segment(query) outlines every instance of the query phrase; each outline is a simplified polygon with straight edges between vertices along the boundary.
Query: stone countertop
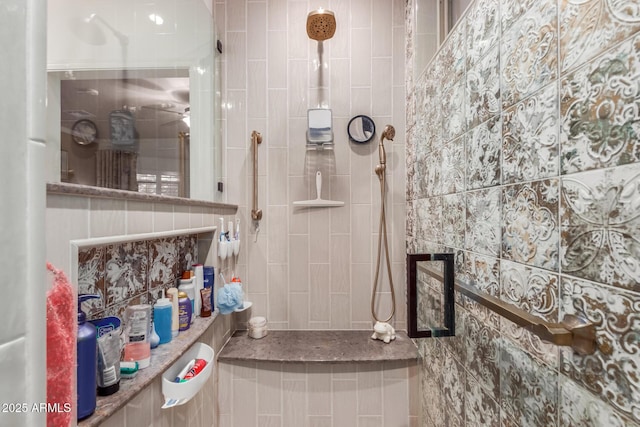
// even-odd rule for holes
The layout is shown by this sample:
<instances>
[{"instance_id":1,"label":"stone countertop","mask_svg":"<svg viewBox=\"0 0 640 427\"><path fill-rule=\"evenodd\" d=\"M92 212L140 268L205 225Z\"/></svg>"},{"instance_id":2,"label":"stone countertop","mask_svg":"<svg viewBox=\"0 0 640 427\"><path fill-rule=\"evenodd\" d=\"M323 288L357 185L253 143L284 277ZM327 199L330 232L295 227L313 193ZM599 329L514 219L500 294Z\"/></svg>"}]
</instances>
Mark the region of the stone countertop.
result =
<instances>
[{"instance_id":1,"label":"stone countertop","mask_svg":"<svg viewBox=\"0 0 640 427\"><path fill-rule=\"evenodd\" d=\"M417 360L418 354L417 347L404 331L397 331L397 338L389 344L371 338L372 331L364 330L277 330L269 331L268 335L260 339L249 338L246 331L236 332L230 340L220 352L218 357L218 361L261 361L307 363L338 363L400 361Z\"/></svg>"},{"instance_id":2,"label":"stone countertop","mask_svg":"<svg viewBox=\"0 0 640 427\"><path fill-rule=\"evenodd\" d=\"M181 333L169 343L157 347L151 350L151 357L150 366L139 371L133 379L121 379L119 391L109 396L98 396L96 410L92 415L78 423L78 427L91 427L99 425L125 405L154 380L162 374L195 343L196 343L212 324L219 312L215 311L210 317L202 318L198 317L187 331Z\"/></svg>"}]
</instances>

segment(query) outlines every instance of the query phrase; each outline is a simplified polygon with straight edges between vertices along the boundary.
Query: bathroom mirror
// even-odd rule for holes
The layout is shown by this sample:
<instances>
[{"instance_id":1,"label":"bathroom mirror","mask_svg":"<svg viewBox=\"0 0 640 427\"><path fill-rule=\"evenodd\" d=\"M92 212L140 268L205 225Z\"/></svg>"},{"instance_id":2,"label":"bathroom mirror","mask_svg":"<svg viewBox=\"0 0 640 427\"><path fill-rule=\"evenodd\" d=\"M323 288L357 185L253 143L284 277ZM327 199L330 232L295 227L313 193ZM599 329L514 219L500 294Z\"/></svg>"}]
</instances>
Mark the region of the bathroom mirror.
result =
<instances>
[{"instance_id":1,"label":"bathroom mirror","mask_svg":"<svg viewBox=\"0 0 640 427\"><path fill-rule=\"evenodd\" d=\"M408 316L408 335L412 338L420 338L450 336L455 336L454 272L454 254L407 254Z\"/></svg>"},{"instance_id":2,"label":"bathroom mirror","mask_svg":"<svg viewBox=\"0 0 640 427\"><path fill-rule=\"evenodd\" d=\"M351 141L358 143L366 143L370 141L374 136L375 132L375 124L373 120L369 117L365 115L359 115L354 117L349 121L347 129L348 135Z\"/></svg>"},{"instance_id":3,"label":"bathroom mirror","mask_svg":"<svg viewBox=\"0 0 640 427\"><path fill-rule=\"evenodd\" d=\"M126 3L92 2L81 0L49 0L47 18L47 159L46 177L49 182L62 182L210 201L223 201L223 194L217 189L222 173L221 95L219 89L221 74L211 2L198 2L176 14L166 12L175 9L175 0L158 0L135 8ZM83 125L82 141L92 141L83 145L72 141L70 134L77 122L94 124L95 131ZM66 153L66 171L60 169L62 152Z\"/></svg>"}]
</instances>

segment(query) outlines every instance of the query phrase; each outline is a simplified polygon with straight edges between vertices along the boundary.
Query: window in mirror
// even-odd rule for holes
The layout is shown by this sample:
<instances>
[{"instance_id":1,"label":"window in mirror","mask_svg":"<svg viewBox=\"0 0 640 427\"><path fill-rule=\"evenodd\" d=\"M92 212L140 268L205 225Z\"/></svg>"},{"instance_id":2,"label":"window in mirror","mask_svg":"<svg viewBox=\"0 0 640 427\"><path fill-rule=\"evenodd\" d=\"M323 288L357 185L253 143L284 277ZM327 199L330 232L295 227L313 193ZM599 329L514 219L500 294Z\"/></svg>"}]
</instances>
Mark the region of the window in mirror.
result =
<instances>
[{"instance_id":1,"label":"window in mirror","mask_svg":"<svg viewBox=\"0 0 640 427\"><path fill-rule=\"evenodd\" d=\"M449 336L455 336L454 271L454 254L407 254L408 311L408 335L412 338L419 338Z\"/></svg>"}]
</instances>

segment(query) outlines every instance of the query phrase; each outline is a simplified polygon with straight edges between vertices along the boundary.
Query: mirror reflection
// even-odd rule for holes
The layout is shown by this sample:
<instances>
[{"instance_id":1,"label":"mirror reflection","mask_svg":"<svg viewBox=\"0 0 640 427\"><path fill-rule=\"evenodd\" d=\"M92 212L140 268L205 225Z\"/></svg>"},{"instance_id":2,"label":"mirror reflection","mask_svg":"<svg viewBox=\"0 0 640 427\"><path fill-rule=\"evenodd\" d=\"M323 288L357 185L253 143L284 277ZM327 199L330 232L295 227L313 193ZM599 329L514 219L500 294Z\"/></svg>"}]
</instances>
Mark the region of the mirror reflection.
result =
<instances>
[{"instance_id":1,"label":"mirror reflection","mask_svg":"<svg viewBox=\"0 0 640 427\"><path fill-rule=\"evenodd\" d=\"M47 15L47 158L47 180L54 182L66 182L222 202L223 194L217 190L222 172L221 95L220 90L220 53L216 47L212 2L195 2L175 13L167 12L175 9L175 0L156 0L134 8L127 2L88 2L81 0L49 0Z\"/></svg>"},{"instance_id":2,"label":"mirror reflection","mask_svg":"<svg viewBox=\"0 0 640 427\"><path fill-rule=\"evenodd\" d=\"M365 143L370 141L374 137L375 131L375 124L373 120L369 117L364 115L359 115L352 118L349 122L347 128L348 135L350 139L354 142L359 143Z\"/></svg>"},{"instance_id":3,"label":"mirror reflection","mask_svg":"<svg viewBox=\"0 0 640 427\"><path fill-rule=\"evenodd\" d=\"M190 109L189 104L189 80L187 70L139 70L135 72L117 73L111 71L63 73L60 80L61 132L60 137L61 149L66 152L66 170L60 170L63 182L189 198L188 178L189 164ZM90 126L95 127L95 132L91 132ZM78 131L84 131L85 135L80 135Z\"/></svg>"}]
</instances>

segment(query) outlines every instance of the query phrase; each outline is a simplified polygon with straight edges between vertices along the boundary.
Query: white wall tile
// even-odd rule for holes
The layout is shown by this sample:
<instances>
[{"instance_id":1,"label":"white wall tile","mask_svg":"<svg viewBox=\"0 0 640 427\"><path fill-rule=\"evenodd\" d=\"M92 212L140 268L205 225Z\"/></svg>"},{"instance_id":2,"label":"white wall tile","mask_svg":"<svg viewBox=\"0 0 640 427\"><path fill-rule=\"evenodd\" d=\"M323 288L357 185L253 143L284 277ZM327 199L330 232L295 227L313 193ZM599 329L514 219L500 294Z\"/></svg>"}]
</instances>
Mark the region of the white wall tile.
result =
<instances>
[{"instance_id":1,"label":"white wall tile","mask_svg":"<svg viewBox=\"0 0 640 427\"><path fill-rule=\"evenodd\" d=\"M121 235L125 234L125 201L114 199L90 199L89 229L89 237L93 238L98 237L103 237L113 235Z\"/></svg>"},{"instance_id":2,"label":"white wall tile","mask_svg":"<svg viewBox=\"0 0 640 427\"><path fill-rule=\"evenodd\" d=\"M356 87L371 86L372 53L372 49L371 45L372 41L372 32L371 28L360 28L351 30L351 84Z\"/></svg>"},{"instance_id":3,"label":"white wall tile","mask_svg":"<svg viewBox=\"0 0 640 427\"><path fill-rule=\"evenodd\" d=\"M310 281L309 288L310 296L309 321L330 321L330 292L331 288L330 283L330 264L320 264L310 263Z\"/></svg>"},{"instance_id":4,"label":"white wall tile","mask_svg":"<svg viewBox=\"0 0 640 427\"><path fill-rule=\"evenodd\" d=\"M251 40L247 47L247 57L249 60L260 59L266 59L267 53L267 3L259 2L247 4L247 34L248 40Z\"/></svg>"},{"instance_id":5,"label":"white wall tile","mask_svg":"<svg viewBox=\"0 0 640 427\"><path fill-rule=\"evenodd\" d=\"M269 309L268 318L270 322L288 322L288 307L289 303L288 292L288 269L286 264L269 264L268 269L268 273L269 289L268 293L269 299Z\"/></svg>"},{"instance_id":6,"label":"white wall tile","mask_svg":"<svg viewBox=\"0 0 640 427\"><path fill-rule=\"evenodd\" d=\"M305 235L289 235L290 266L289 273L289 288L291 292L298 292L307 291L309 287L309 236Z\"/></svg>"},{"instance_id":7,"label":"white wall tile","mask_svg":"<svg viewBox=\"0 0 640 427\"><path fill-rule=\"evenodd\" d=\"M154 232L167 231L172 230L174 226L173 219L174 219L173 212L173 206L168 204L158 203L154 203L153 208L153 216ZM118 234L117 232L112 234Z\"/></svg>"},{"instance_id":8,"label":"white wall tile","mask_svg":"<svg viewBox=\"0 0 640 427\"><path fill-rule=\"evenodd\" d=\"M283 380L283 425L290 426L301 426L306 424L305 416L306 398L306 385L305 381L295 380Z\"/></svg>"},{"instance_id":9,"label":"white wall tile","mask_svg":"<svg viewBox=\"0 0 640 427\"><path fill-rule=\"evenodd\" d=\"M247 108L248 118L267 118L267 63L263 60L249 60L247 66L248 70L247 89L248 99ZM265 127L262 131L263 133L266 129Z\"/></svg>"},{"instance_id":10,"label":"white wall tile","mask_svg":"<svg viewBox=\"0 0 640 427\"><path fill-rule=\"evenodd\" d=\"M289 305L289 328L295 330L309 329L309 296L308 292L300 293L292 293L289 294L290 307Z\"/></svg>"},{"instance_id":11,"label":"white wall tile","mask_svg":"<svg viewBox=\"0 0 640 427\"><path fill-rule=\"evenodd\" d=\"M226 24L227 26L226 31L230 32L233 31L246 31L246 22L247 6L245 1L229 1L225 2L226 8Z\"/></svg>"},{"instance_id":12,"label":"white wall tile","mask_svg":"<svg viewBox=\"0 0 640 427\"><path fill-rule=\"evenodd\" d=\"M308 38L306 34L306 20L308 12L306 2L288 2L287 7L287 36L288 58L291 59L307 59L307 46Z\"/></svg>"},{"instance_id":13,"label":"white wall tile","mask_svg":"<svg viewBox=\"0 0 640 427\"><path fill-rule=\"evenodd\" d=\"M234 405L232 415L234 427L244 427L254 425L256 425L257 419L256 409L257 403L257 388L255 380L236 379L233 380L233 393L232 393Z\"/></svg>"},{"instance_id":14,"label":"white wall tile","mask_svg":"<svg viewBox=\"0 0 640 427\"><path fill-rule=\"evenodd\" d=\"M268 151L268 198L267 203L270 205L287 205L287 187L288 181L287 168L288 154L287 149L283 148L272 148L270 147ZM284 213L283 218L286 225L286 213Z\"/></svg>"},{"instance_id":15,"label":"white wall tile","mask_svg":"<svg viewBox=\"0 0 640 427\"><path fill-rule=\"evenodd\" d=\"M346 426L353 426L357 425L357 405L353 405L353 399L357 385L356 380L339 380L333 379L333 419L335 425Z\"/></svg>"}]
</instances>

